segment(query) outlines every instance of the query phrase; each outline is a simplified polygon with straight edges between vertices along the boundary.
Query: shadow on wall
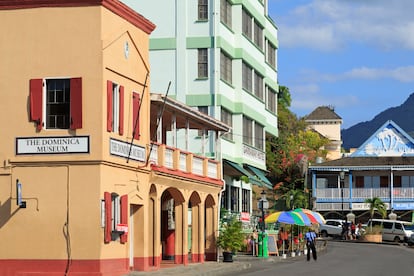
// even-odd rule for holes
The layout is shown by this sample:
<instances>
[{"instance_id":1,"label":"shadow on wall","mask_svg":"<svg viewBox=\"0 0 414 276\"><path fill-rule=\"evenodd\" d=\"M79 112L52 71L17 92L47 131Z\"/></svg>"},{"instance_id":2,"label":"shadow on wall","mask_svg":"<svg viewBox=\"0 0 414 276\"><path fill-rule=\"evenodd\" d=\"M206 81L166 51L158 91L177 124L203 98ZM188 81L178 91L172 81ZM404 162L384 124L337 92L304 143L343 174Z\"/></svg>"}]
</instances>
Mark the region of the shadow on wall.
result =
<instances>
[{"instance_id":1,"label":"shadow on wall","mask_svg":"<svg viewBox=\"0 0 414 276\"><path fill-rule=\"evenodd\" d=\"M18 206L14 207L15 209L12 213L12 200L13 199L9 198L4 203L0 202L0 227L1 229L20 209Z\"/></svg>"}]
</instances>

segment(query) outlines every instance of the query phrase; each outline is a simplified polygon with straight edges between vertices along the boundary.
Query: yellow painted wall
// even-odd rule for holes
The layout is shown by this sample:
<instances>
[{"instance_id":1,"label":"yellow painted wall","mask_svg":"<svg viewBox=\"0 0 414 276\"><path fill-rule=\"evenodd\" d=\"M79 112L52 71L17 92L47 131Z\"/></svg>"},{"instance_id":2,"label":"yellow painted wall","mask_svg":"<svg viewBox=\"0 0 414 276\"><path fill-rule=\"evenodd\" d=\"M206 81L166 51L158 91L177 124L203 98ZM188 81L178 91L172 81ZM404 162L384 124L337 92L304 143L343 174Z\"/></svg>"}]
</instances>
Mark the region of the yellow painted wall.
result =
<instances>
[{"instance_id":1,"label":"yellow painted wall","mask_svg":"<svg viewBox=\"0 0 414 276\"><path fill-rule=\"evenodd\" d=\"M0 43L0 52L2 63L8 66L0 66L1 81L0 85L2 101L9 104L2 106L2 114L8 116L1 116L0 122L11 127L10 131L2 133L2 139L7 145L0 153L0 159L14 159L14 137L87 135L91 135L91 154L71 155L69 159L76 160L98 159L101 154L102 149L99 142L101 138L101 129L93 126L102 121L103 110L96 97L102 90L102 63L100 15L102 9L98 7L84 7L82 8L44 8L1 11L2 24L0 24L0 31L7 40L6 43ZM65 130L49 130L36 133L35 124L29 121L30 108L29 95L29 79L44 77L82 77L83 87L83 128L75 131ZM68 155L37 155L33 156L19 156L17 160L68 160Z\"/></svg>"},{"instance_id":2,"label":"yellow painted wall","mask_svg":"<svg viewBox=\"0 0 414 276\"><path fill-rule=\"evenodd\" d=\"M70 160L94 160L103 158L114 162L125 163L124 159L109 157L109 136L130 143L132 135L132 108L131 95L132 91L142 94L146 74L149 69L148 54L148 35L103 7L86 7L68 8L44 8L1 11L2 22L0 31L7 39L7 43L0 43L0 53L4 66L0 66L0 86L2 101L9 104L2 106L1 113L9 115L0 117L1 124L12 126L14 130L2 133L2 140L8 145L0 153L0 160L14 159L14 151L15 137L89 135L91 144L90 154L78 154L70 156ZM37 133L34 122L30 122L29 79L48 77L82 77L83 105L83 128L75 131L69 130L43 130ZM106 131L106 80L112 80L125 86L125 132L123 136ZM141 138L133 143L144 146L148 145L149 139L148 129L149 117L149 86L145 93L140 122ZM38 155L34 157L39 160L68 160L68 155ZM129 41L130 53L128 60L124 56L124 41ZM19 156L18 161L33 160L33 156Z\"/></svg>"},{"instance_id":3,"label":"yellow painted wall","mask_svg":"<svg viewBox=\"0 0 414 276\"><path fill-rule=\"evenodd\" d=\"M39 8L0 11L1 22L0 31L7 40L0 43L1 63L7 66L0 66L0 99L2 103L0 122L8 131L1 131L0 160L2 167L0 174L0 242L5 250L0 250L0 258L11 259L67 259L68 240L62 232L69 222L71 259L119 258L128 256L127 247L118 241L104 244L101 223L101 200L105 191L129 195L131 203L146 205L148 176L148 171L137 172L136 168L143 163L109 155L109 137L130 143L132 135L132 90L141 93L148 66L148 34L101 6L91 7ZM82 77L83 128L75 130L42 130L37 133L35 125L30 119L29 79L50 77ZM15 155L15 137L73 136L90 136L90 152L86 154L73 154ZM106 80L116 81L125 86L125 132L123 136L106 131ZM141 131L140 140L133 143L146 147L149 142L149 87L143 100L140 125ZM23 184L23 196L27 202L27 209L18 209L15 202L16 193L15 186L16 178ZM131 45L128 60L124 55L124 41Z\"/></svg>"},{"instance_id":4,"label":"yellow painted wall","mask_svg":"<svg viewBox=\"0 0 414 276\"><path fill-rule=\"evenodd\" d=\"M118 241L104 243L101 202L105 192L115 192L121 196L127 194L129 203L135 205L134 226L141 227L128 235L135 233L134 257L145 258L155 254L156 259L161 256L160 225L161 201L162 192L173 186L183 198L182 231L186 234L187 220L185 211L191 194L196 193L201 197L201 209L208 197L210 206L208 228L212 237L218 228L216 215L220 188L216 181L208 183L187 179L183 173L150 172L150 168L143 163L111 155L109 148L110 138L130 143L132 136L132 92L137 92L142 96L145 79L149 69L148 34L101 6L83 7L64 7L0 10L2 41L0 45L0 100L2 104L0 120L3 129L0 133L0 243L5 250L0 250L0 260L24 259L29 260L82 260L129 259L129 243L123 245ZM30 121L29 79L49 77L82 77L82 87L83 127L76 130L42 130L38 132L34 123ZM89 136L90 152L79 154L49 154L15 155L16 137L46 137ZM124 135L106 131L107 105L106 92L107 79L124 86ZM133 143L146 148L148 154L151 134L149 130L150 119L150 91L148 78L140 113L140 138ZM19 209L16 205L16 179L23 183L22 196L27 205L25 209ZM177 238L177 254L186 254L187 239ZM149 202L149 185L153 185L154 205ZM129 57L125 57L125 41L129 46ZM204 237L200 237L199 248L203 247Z\"/></svg>"}]
</instances>

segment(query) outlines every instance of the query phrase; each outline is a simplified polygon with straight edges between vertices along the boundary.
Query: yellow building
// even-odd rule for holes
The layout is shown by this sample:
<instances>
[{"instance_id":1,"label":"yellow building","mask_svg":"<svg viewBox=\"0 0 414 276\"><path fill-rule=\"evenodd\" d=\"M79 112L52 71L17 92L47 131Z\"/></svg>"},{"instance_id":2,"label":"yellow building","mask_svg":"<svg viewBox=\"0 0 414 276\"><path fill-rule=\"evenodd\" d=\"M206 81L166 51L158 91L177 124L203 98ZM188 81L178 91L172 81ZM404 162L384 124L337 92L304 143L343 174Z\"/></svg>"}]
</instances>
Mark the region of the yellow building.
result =
<instances>
[{"instance_id":1,"label":"yellow building","mask_svg":"<svg viewBox=\"0 0 414 276\"><path fill-rule=\"evenodd\" d=\"M148 37L156 25L117 0L57 0L51 1L18 0L0 2L0 10L2 41L0 45L0 94L1 110L0 185L0 275L110 275L122 275L131 270L157 270L163 261L172 259L175 263L202 262L216 257L215 238L218 226L218 198L223 184L220 162L179 149L166 143L165 137L179 129L203 128L217 133L228 130L227 126L185 106L159 95L151 95L149 87L150 70L149 66Z\"/></svg>"},{"instance_id":2,"label":"yellow building","mask_svg":"<svg viewBox=\"0 0 414 276\"><path fill-rule=\"evenodd\" d=\"M319 106L308 115L305 118L309 128L312 129L324 137L330 140L329 144L325 146L325 150L327 150L327 160L333 160L338 159L342 157L341 150L342 143L341 132L342 119L339 115L335 113L333 106Z\"/></svg>"}]
</instances>

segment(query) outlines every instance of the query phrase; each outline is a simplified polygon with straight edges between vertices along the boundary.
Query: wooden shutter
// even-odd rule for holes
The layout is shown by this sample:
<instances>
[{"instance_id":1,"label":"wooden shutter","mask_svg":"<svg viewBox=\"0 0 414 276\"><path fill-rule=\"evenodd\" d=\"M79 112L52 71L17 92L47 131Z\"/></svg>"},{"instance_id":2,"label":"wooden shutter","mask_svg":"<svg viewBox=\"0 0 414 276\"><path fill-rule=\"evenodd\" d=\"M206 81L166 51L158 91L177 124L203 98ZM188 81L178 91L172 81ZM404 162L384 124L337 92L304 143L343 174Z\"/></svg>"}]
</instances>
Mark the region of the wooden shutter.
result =
<instances>
[{"instance_id":1,"label":"wooden shutter","mask_svg":"<svg viewBox=\"0 0 414 276\"><path fill-rule=\"evenodd\" d=\"M36 126L39 131L41 130L43 125L42 114L42 105L43 79L31 79L30 82L30 119L31 121L35 121L37 125Z\"/></svg>"},{"instance_id":2,"label":"wooden shutter","mask_svg":"<svg viewBox=\"0 0 414 276\"><path fill-rule=\"evenodd\" d=\"M111 193L107 192L105 192L104 195L105 215L105 220L104 235L104 239L105 243L107 243L111 242L112 238L111 239L112 225L112 202Z\"/></svg>"},{"instance_id":3,"label":"wooden shutter","mask_svg":"<svg viewBox=\"0 0 414 276\"><path fill-rule=\"evenodd\" d=\"M107 83L107 130L108 132L112 132L113 131L112 126L113 119L112 112L113 114L112 105L113 107L112 100L112 96L113 84L112 82L108 80Z\"/></svg>"},{"instance_id":4,"label":"wooden shutter","mask_svg":"<svg viewBox=\"0 0 414 276\"><path fill-rule=\"evenodd\" d=\"M128 195L122 195L120 199L121 208L120 219L120 223L125 225L128 226L128 207L129 209L128 200ZM120 236L120 242L122 243L127 243L128 233L125 233Z\"/></svg>"},{"instance_id":5,"label":"wooden shutter","mask_svg":"<svg viewBox=\"0 0 414 276\"><path fill-rule=\"evenodd\" d=\"M139 125L139 115L140 97L138 93L134 92L133 93L133 119L132 121L133 125L132 127L133 131L134 139L138 140L140 136Z\"/></svg>"},{"instance_id":6,"label":"wooden shutter","mask_svg":"<svg viewBox=\"0 0 414 276\"><path fill-rule=\"evenodd\" d=\"M70 125L70 129L78 129L82 128L82 79L80 78L72 78L70 82L70 118L71 116Z\"/></svg>"},{"instance_id":7,"label":"wooden shutter","mask_svg":"<svg viewBox=\"0 0 414 276\"><path fill-rule=\"evenodd\" d=\"M119 95L119 134L122 135L123 135L124 129L124 87L122 86L120 86Z\"/></svg>"}]
</instances>

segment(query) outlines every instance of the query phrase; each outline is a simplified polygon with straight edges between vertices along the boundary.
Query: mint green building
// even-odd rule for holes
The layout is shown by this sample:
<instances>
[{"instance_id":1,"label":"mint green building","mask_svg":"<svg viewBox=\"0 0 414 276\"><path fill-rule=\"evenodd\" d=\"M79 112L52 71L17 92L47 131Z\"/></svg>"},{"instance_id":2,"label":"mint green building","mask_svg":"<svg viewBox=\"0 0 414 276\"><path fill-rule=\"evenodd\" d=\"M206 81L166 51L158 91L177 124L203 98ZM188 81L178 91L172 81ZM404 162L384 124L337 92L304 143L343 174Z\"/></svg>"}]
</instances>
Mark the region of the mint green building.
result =
<instances>
[{"instance_id":1,"label":"mint green building","mask_svg":"<svg viewBox=\"0 0 414 276\"><path fill-rule=\"evenodd\" d=\"M164 94L168 92L168 96L224 122L231 127L231 131L216 138L214 133L192 130L179 130L169 133L168 141L174 146L223 160L223 175L226 185L221 201L221 207L236 213L243 213L242 218L248 221L251 213L257 209L256 200L260 198L260 192L266 187L271 188L272 184L265 177L266 166L265 143L266 136L278 136L277 119L278 78L277 71L277 52L278 46L277 27L268 15L267 0L175 0L121 0L126 4L154 23L156 27L150 37L150 68L151 92ZM192 134L184 136L184 132ZM215 141L219 141L217 149Z\"/></svg>"}]
</instances>

